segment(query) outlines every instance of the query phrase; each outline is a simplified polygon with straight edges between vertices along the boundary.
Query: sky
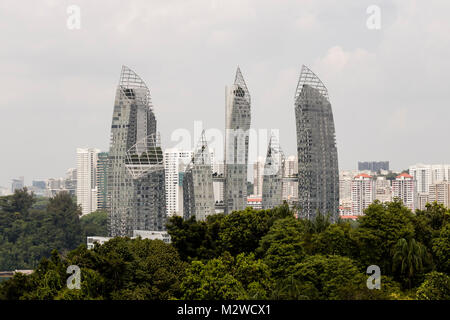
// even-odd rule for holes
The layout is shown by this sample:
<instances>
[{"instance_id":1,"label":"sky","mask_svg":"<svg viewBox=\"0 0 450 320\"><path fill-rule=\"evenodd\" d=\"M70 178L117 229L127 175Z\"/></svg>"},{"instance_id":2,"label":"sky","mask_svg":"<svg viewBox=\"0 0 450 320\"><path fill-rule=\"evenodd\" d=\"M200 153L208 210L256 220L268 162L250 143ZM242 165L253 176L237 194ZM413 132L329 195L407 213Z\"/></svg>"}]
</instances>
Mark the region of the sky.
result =
<instances>
[{"instance_id":1,"label":"sky","mask_svg":"<svg viewBox=\"0 0 450 320\"><path fill-rule=\"evenodd\" d=\"M122 65L127 65L143 78L150 90L164 149L176 146L179 132L190 132L193 136L195 122L207 130L224 130L225 86L233 83L237 65L241 68L252 98L252 128L263 133L271 129L279 130L280 144L286 155L296 154L295 116L293 99L302 64L306 65L314 71L328 88L334 115L340 169L356 169L358 160L389 160L393 169L401 170L415 163L450 163L450 149L448 145L450 110L450 34L450 1L358 0L308 0L286 1L251 0L77 1L36 0L24 2L1 0L0 9L0 186L9 187L11 178L24 176L27 185L33 180L64 176L67 169L76 166L76 147L93 147L108 151L114 99ZM80 27L75 23L72 5L79 7ZM266 151L264 145L255 152L263 156ZM370 8L379 7L379 16Z\"/></svg>"}]
</instances>

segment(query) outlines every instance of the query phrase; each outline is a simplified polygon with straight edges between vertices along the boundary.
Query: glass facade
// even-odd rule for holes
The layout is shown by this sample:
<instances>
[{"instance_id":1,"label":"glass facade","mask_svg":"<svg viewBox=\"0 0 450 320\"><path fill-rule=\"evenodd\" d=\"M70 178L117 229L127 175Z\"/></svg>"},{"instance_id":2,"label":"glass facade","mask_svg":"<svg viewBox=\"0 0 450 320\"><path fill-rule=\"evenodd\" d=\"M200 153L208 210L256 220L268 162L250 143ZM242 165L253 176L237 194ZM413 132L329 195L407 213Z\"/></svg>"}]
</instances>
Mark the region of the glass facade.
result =
<instances>
[{"instance_id":1,"label":"glass facade","mask_svg":"<svg viewBox=\"0 0 450 320\"><path fill-rule=\"evenodd\" d=\"M107 178L108 156L108 152L100 152L97 156L97 173L96 171L97 179L97 210L107 210Z\"/></svg>"},{"instance_id":2,"label":"glass facade","mask_svg":"<svg viewBox=\"0 0 450 320\"><path fill-rule=\"evenodd\" d=\"M272 136L269 143L264 169L262 189L262 209L270 209L282 204L283 194L282 196L283 184L284 160L284 156L280 149L279 142L276 136Z\"/></svg>"},{"instance_id":3,"label":"glass facade","mask_svg":"<svg viewBox=\"0 0 450 320\"><path fill-rule=\"evenodd\" d=\"M313 218L319 210L322 214L330 214L333 221L338 219L339 210L339 184L338 161L333 115L327 89L316 75L307 67L303 65L295 96L295 108L298 160L298 198L299 216L307 218Z\"/></svg>"},{"instance_id":4,"label":"glass facade","mask_svg":"<svg viewBox=\"0 0 450 320\"><path fill-rule=\"evenodd\" d=\"M235 78L234 84L226 90L225 135L225 148L224 155L225 159L224 170L225 183L224 186L224 212L227 214L237 210L244 210L247 205L247 172L248 158L249 132L251 120L251 102L249 92L239 67L238 67Z\"/></svg>"},{"instance_id":5,"label":"glass facade","mask_svg":"<svg viewBox=\"0 0 450 320\"><path fill-rule=\"evenodd\" d=\"M127 67L123 65L115 100L111 130L111 140L108 161L107 192L108 208L108 224L110 236L132 236L133 229L146 230L163 230L165 226L166 215L165 204L164 169L161 149L156 131L156 120L151 101L149 89L139 76Z\"/></svg>"},{"instance_id":6,"label":"glass facade","mask_svg":"<svg viewBox=\"0 0 450 320\"><path fill-rule=\"evenodd\" d=\"M196 220L199 221L205 220L208 215L215 213L214 194L213 185L210 156L204 131L203 131L199 144L191 162L186 169L183 179L183 215L184 219L188 219L195 215Z\"/></svg>"}]
</instances>

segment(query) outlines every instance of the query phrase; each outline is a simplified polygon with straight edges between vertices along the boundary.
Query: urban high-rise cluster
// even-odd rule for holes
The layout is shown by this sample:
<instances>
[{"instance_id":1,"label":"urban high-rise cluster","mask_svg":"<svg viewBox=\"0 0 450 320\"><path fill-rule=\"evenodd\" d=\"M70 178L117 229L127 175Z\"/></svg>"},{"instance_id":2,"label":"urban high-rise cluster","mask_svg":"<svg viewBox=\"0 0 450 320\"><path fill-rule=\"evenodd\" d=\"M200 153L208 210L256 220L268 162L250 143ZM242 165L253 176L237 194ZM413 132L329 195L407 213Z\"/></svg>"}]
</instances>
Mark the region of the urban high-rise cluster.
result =
<instances>
[{"instance_id":1,"label":"urban high-rise cluster","mask_svg":"<svg viewBox=\"0 0 450 320\"><path fill-rule=\"evenodd\" d=\"M418 164L410 166L406 171L395 174L388 167L389 162L383 162L387 165L382 167L371 165L367 166L374 170L359 170L361 162L358 162L358 171L341 171L339 184L340 188L340 214L344 217L356 217L363 214L365 209L374 201L387 202L397 199L401 201L407 207L413 211L418 210L424 210L427 203L437 202L448 207L450 204L450 165L441 164L433 165Z\"/></svg>"},{"instance_id":2,"label":"urban high-rise cluster","mask_svg":"<svg viewBox=\"0 0 450 320\"><path fill-rule=\"evenodd\" d=\"M251 96L241 71L238 66L233 84L225 89L225 135L223 164L215 161L214 152L209 150L204 131L195 150L168 149L162 153L156 128L156 119L150 99L149 88L130 68L123 67L116 94L111 131L111 143L108 155L107 178L107 209L109 213L110 236L130 235L136 230L163 230L167 216L179 215L187 219L194 217L198 220L204 220L209 215L219 212L227 214L254 205L266 209L275 207L285 201L298 208L302 216L312 219L319 210L337 217L339 200L337 150L335 140L333 116L326 88L313 72L303 65L295 96L295 112L297 123L297 137L298 155L285 158L281 150L277 135L271 136L266 157L262 164L255 163L254 185L253 196L249 190L247 170L249 163L249 132L251 124Z\"/></svg>"},{"instance_id":3,"label":"urban high-rise cluster","mask_svg":"<svg viewBox=\"0 0 450 320\"><path fill-rule=\"evenodd\" d=\"M376 200L385 203L399 198L410 210L424 209L427 203L436 202L450 207L450 164L418 164L409 166L408 170L396 174L389 169L389 161L358 161L358 170L339 171L333 114L327 88L309 68L302 66L294 97L294 112L296 124L297 154L285 157L278 136L271 133L265 157L258 157L253 164L253 184L248 181L249 151L252 110L250 91L238 66L233 84L225 88L225 122L224 159L217 162L214 151L208 147L206 134L203 130L195 150L184 150L170 148L163 151L149 89L143 80L130 68L122 66L113 109L109 151L104 153L95 148L77 148L76 153L76 168L68 169L64 178L51 178L44 180L34 180L28 190L39 196L52 197L61 192L67 192L76 198L83 215L99 210L108 211L109 236L133 236L150 231L164 231L168 216L181 216L185 219L205 220L208 215L222 212L226 214L251 206L257 209L270 209L286 202L297 211L299 217L311 219L319 212L329 215L334 222L339 217L353 219L364 214L365 209ZM25 186L24 176L12 180L10 190L0 187L0 195L6 195Z\"/></svg>"},{"instance_id":4,"label":"urban high-rise cluster","mask_svg":"<svg viewBox=\"0 0 450 320\"><path fill-rule=\"evenodd\" d=\"M131 236L144 231L163 231L168 217L175 215L203 220L209 215L220 212L227 214L252 206L256 208L269 209L280 205L285 201L297 209L300 216L312 219L319 211L330 214L333 219L337 218L339 211L339 176L333 115L327 89L316 75L307 66L302 67L294 98L294 112L296 121L297 155L286 157L281 150L279 137L272 133L270 137L265 158L260 158L253 165L254 186L248 180L249 150L252 109L250 91L238 66L233 84L225 89L225 118L224 159L216 162L214 150L209 150L204 130L194 150L162 149L149 88L141 78L130 68L123 66L116 92L111 125L109 152L102 152L95 148L77 148L77 167L68 171L66 178L33 183L38 188L47 189L49 195L68 190L76 197L83 214L105 209L108 213L108 227L110 236ZM12 189L19 189L24 185L23 178L13 181Z\"/></svg>"},{"instance_id":5,"label":"urban high-rise cluster","mask_svg":"<svg viewBox=\"0 0 450 320\"><path fill-rule=\"evenodd\" d=\"M38 195L51 197L61 192L67 192L76 197L83 215L98 210L106 210L108 214L108 225L110 236L131 236L144 231L163 231L168 217L176 215L188 219L204 220L209 215L222 212L226 214L251 206L257 209L270 209L286 202L297 211L299 217L311 219L319 212L330 215L334 222L338 217L353 218L364 214L364 210L375 201L388 202L398 198L411 210L424 209L427 203L437 202L450 207L450 165L436 165L418 164L410 166L406 171L396 174L389 170L389 161L358 161L358 170L339 171L333 114L327 88L309 68L302 66L294 97L294 112L296 123L297 154L286 157L282 151L278 135L271 133L265 157L258 157L253 166L253 184L248 182L249 150L252 110L250 93L239 66L236 72L234 83L225 89L225 122L224 159L217 162L214 150L210 150L204 130L194 150L162 149L149 89L143 80L130 68L123 66L121 72L113 109L109 151L104 153L95 148L78 148L76 166L67 170L65 178L53 178L33 181L29 189ZM11 180L11 191L25 187L24 177ZM2 189L2 195L9 192Z\"/></svg>"}]
</instances>

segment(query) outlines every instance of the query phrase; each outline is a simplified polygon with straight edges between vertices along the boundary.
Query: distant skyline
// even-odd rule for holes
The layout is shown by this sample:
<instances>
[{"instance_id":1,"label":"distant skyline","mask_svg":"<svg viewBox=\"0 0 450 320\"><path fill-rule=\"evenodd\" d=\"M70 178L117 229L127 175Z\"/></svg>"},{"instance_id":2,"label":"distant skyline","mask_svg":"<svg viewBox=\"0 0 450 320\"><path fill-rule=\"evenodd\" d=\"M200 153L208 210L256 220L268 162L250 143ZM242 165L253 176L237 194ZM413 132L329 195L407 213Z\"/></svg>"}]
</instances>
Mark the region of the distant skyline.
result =
<instances>
[{"instance_id":1,"label":"distant skyline","mask_svg":"<svg viewBox=\"0 0 450 320\"><path fill-rule=\"evenodd\" d=\"M450 21L447 16L450 9L450 2L385 0L377 1L283 1L192 1L188 0L164 1L110 1L100 5L84 0L75 2L81 10L81 30L69 30L66 25L70 1L40 0L25 4L10 0L0 2L0 36L3 42L0 57L0 110L1 114L0 137L0 186L10 188L11 179L24 175L26 185L35 180L64 176L67 169L76 166L76 148L92 147L108 151L115 90L122 65L127 65L138 73L149 86L164 150L175 145L170 134L182 127L193 132L194 121L202 121L206 129L215 128L224 130L225 86L233 81L236 67L240 66L252 97L252 129L280 129L280 146L287 155L296 154L294 95L302 63L311 68L328 88L334 116L340 170L357 168L358 161L389 161L392 170L402 170L415 163L450 163L450 149L444 146L448 136L450 65ZM366 11L372 3L380 7L382 28L370 31L365 24L369 16ZM265 156L267 146L258 153Z\"/></svg>"}]
</instances>

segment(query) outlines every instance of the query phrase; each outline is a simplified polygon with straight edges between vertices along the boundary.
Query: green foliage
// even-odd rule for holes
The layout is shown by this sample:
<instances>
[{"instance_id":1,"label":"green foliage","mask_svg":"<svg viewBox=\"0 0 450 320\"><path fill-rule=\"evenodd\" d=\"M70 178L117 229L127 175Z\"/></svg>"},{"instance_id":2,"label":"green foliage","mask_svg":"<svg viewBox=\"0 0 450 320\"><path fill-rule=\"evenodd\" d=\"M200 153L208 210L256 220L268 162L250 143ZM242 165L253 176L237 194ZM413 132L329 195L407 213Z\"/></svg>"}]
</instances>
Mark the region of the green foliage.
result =
<instances>
[{"instance_id":1,"label":"green foliage","mask_svg":"<svg viewBox=\"0 0 450 320\"><path fill-rule=\"evenodd\" d=\"M17 274L11 279L0 284L0 299L55 299L60 300L101 299L342 299L449 299L450 226L448 209L434 203L415 215L399 201L382 204L374 202L356 222L331 222L328 216L318 213L312 221L296 219L287 204L268 210L255 210L251 208L226 215L220 214L209 216L205 221L185 220L173 216L166 227L172 239L172 244L141 239L115 238L89 251L84 244L86 235L105 235L106 213L96 212L79 218L79 210L71 198L63 194L49 200L45 207L37 206L33 195L18 191L14 196L0 197L0 265L4 271L31 267L36 269L32 275ZM81 290L69 290L65 284L69 275L65 272L70 264L81 267ZM371 265L378 265L381 269L381 289L368 289L366 269Z\"/></svg>"},{"instance_id":2,"label":"green foliage","mask_svg":"<svg viewBox=\"0 0 450 320\"><path fill-rule=\"evenodd\" d=\"M413 277L424 270L424 265L427 260L427 255L426 248L422 244L415 241L414 239L407 240L403 238L398 240L393 249L393 264L392 262L393 271L398 271L401 276L405 277L408 281L409 286L411 289L411 281Z\"/></svg>"},{"instance_id":3,"label":"green foliage","mask_svg":"<svg viewBox=\"0 0 450 320\"><path fill-rule=\"evenodd\" d=\"M28 276L17 274L0 288L0 298L7 299L31 299L35 300L64 299L75 300L90 299L172 299L180 295L180 279L184 277L185 263L180 260L177 252L173 247L159 240L149 240L122 238L115 238L102 245L88 251L84 245L71 252L64 258L54 251L49 259L44 258L33 273ZM68 289L66 283L68 276L66 270L69 265L78 265L81 270L81 289Z\"/></svg>"},{"instance_id":4,"label":"green foliage","mask_svg":"<svg viewBox=\"0 0 450 320\"><path fill-rule=\"evenodd\" d=\"M385 177L386 177L386 180L390 180L391 181L395 180L395 179L398 175L398 173L392 172L388 173Z\"/></svg>"},{"instance_id":5,"label":"green foliage","mask_svg":"<svg viewBox=\"0 0 450 320\"><path fill-rule=\"evenodd\" d=\"M383 204L376 201L365 210L365 215L358 218L359 226L353 233L354 237L357 244L359 255L358 259L361 266L366 267L370 265L378 265L381 269L383 274L390 275L392 268L392 258L391 254L393 246L402 238L409 239L414 237L413 215L410 210L403 205L400 201L395 201Z\"/></svg>"},{"instance_id":6,"label":"green foliage","mask_svg":"<svg viewBox=\"0 0 450 320\"><path fill-rule=\"evenodd\" d=\"M353 229L349 222L338 222L340 223L329 225L323 232L319 233L313 234L310 240L311 245L307 247L311 248L311 254L333 255L337 255L349 257L354 257L357 253L357 244L352 235Z\"/></svg>"},{"instance_id":7,"label":"green foliage","mask_svg":"<svg viewBox=\"0 0 450 320\"><path fill-rule=\"evenodd\" d=\"M64 251L73 249L86 240L82 236L79 220L80 211L68 193L61 193L49 200L45 209L38 209L32 208L36 197L25 189L16 191L12 196L0 197L0 270L30 269L35 268L41 259L49 256L52 249Z\"/></svg>"},{"instance_id":8,"label":"green foliage","mask_svg":"<svg viewBox=\"0 0 450 320\"><path fill-rule=\"evenodd\" d=\"M302 244L302 236L304 232L304 225L292 217L287 217L289 218L280 219L274 222L268 233L261 239L258 253L263 257L265 262L271 270L274 277L279 278L284 278L293 272L292 268L304 258L305 254Z\"/></svg>"},{"instance_id":9,"label":"green foliage","mask_svg":"<svg viewBox=\"0 0 450 320\"><path fill-rule=\"evenodd\" d=\"M22 189L16 189L14 194L8 196L0 197L0 207L4 212L11 213L26 213L32 207L35 202L35 197L33 193L28 193L27 187Z\"/></svg>"},{"instance_id":10,"label":"green foliage","mask_svg":"<svg viewBox=\"0 0 450 320\"><path fill-rule=\"evenodd\" d=\"M269 210L255 210L249 207L243 211L237 211L227 215L221 214L210 216L204 221L195 221L194 217L186 221L179 217L170 217L167 229L172 238L173 245L177 248L182 258L186 260L205 260L221 256L224 252L228 252L234 255L241 253L250 253L255 251L259 246L260 239L265 235L276 220L290 216L293 217L293 213L289 209L288 204Z\"/></svg>"},{"instance_id":11,"label":"green foliage","mask_svg":"<svg viewBox=\"0 0 450 320\"><path fill-rule=\"evenodd\" d=\"M317 213L313 219L309 220L305 220L306 229L308 233L312 234L316 233L320 233L327 229L327 227L331 225L330 215L329 214L325 215L318 210Z\"/></svg>"},{"instance_id":12,"label":"green foliage","mask_svg":"<svg viewBox=\"0 0 450 320\"><path fill-rule=\"evenodd\" d=\"M273 284L270 278L270 272L268 267L260 260L256 260L253 254L247 255L241 253L235 258L226 252L222 257L212 259L205 263L198 261L192 261L190 266L187 270L181 286L183 294L183 299L199 300L242 299L267 299Z\"/></svg>"},{"instance_id":13,"label":"green foliage","mask_svg":"<svg viewBox=\"0 0 450 320\"><path fill-rule=\"evenodd\" d=\"M284 210L264 210L256 211L250 208L248 208L240 212L234 212L228 215L223 219L219 234L221 252L227 251L234 255L238 254L242 252L248 253L253 252L258 248L260 239L269 231L275 220L292 214L288 209Z\"/></svg>"},{"instance_id":14,"label":"green foliage","mask_svg":"<svg viewBox=\"0 0 450 320\"><path fill-rule=\"evenodd\" d=\"M435 202L431 204L427 204L425 210L417 210L413 220L414 225L415 229L415 239L424 244L430 252L432 251L433 239L439 236L440 231L445 224L450 221L450 210L446 208L441 204Z\"/></svg>"},{"instance_id":15,"label":"green foliage","mask_svg":"<svg viewBox=\"0 0 450 320\"><path fill-rule=\"evenodd\" d=\"M32 206L32 209L41 210L45 210L49 203L50 199L46 197L38 196L40 197L35 197L35 201Z\"/></svg>"},{"instance_id":16,"label":"green foliage","mask_svg":"<svg viewBox=\"0 0 450 320\"><path fill-rule=\"evenodd\" d=\"M331 255L327 257L318 255L308 257L302 262L297 265L295 269L294 276L298 282L298 287L301 294L305 299L351 299L348 293L357 292L366 279L359 271L355 263L349 258Z\"/></svg>"},{"instance_id":17,"label":"green foliage","mask_svg":"<svg viewBox=\"0 0 450 320\"><path fill-rule=\"evenodd\" d=\"M37 198L25 189L15 191L14 195L0 197L0 270L34 269L42 258L50 256L51 249L55 249L63 253L73 249L86 242L86 235L106 236L106 224L107 216L105 212L98 211L84 216L80 219L81 211L69 194L64 192L59 193L53 198Z\"/></svg>"},{"instance_id":18,"label":"green foliage","mask_svg":"<svg viewBox=\"0 0 450 320\"><path fill-rule=\"evenodd\" d=\"M171 217L167 225L167 231L171 236L172 242L183 260L198 259L208 259L213 257L216 255L217 249L218 229L220 229L220 223L224 216L222 215L215 215L208 218L207 222L196 222L194 217L188 220L183 220L183 218L176 216Z\"/></svg>"},{"instance_id":19,"label":"green foliage","mask_svg":"<svg viewBox=\"0 0 450 320\"><path fill-rule=\"evenodd\" d=\"M107 212L99 210L94 212L93 212L83 216L80 219L80 225L83 232L83 236L84 240L87 236L108 236L107 227Z\"/></svg>"},{"instance_id":20,"label":"green foliage","mask_svg":"<svg viewBox=\"0 0 450 320\"><path fill-rule=\"evenodd\" d=\"M442 272L449 274L450 272L450 223L447 223L442 229L438 237L433 240L433 252L436 258L437 264L437 269Z\"/></svg>"},{"instance_id":21,"label":"green foliage","mask_svg":"<svg viewBox=\"0 0 450 320\"><path fill-rule=\"evenodd\" d=\"M247 194L250 195L254 193L254 184L248 181L247 182L246 186L247 188Z\"/></svg>"},{"instance_id":22,"label":"green foliage","mask_svg":"<svg viewBox=\"0 0 450 320\"><path fill-rule=\"evenodd\" d=\"M418 289L416 295L417 299L422 300L450 300L450 277L446 274L434 271L426 275L425 280Z\"/></svg>"}]
</instances>

